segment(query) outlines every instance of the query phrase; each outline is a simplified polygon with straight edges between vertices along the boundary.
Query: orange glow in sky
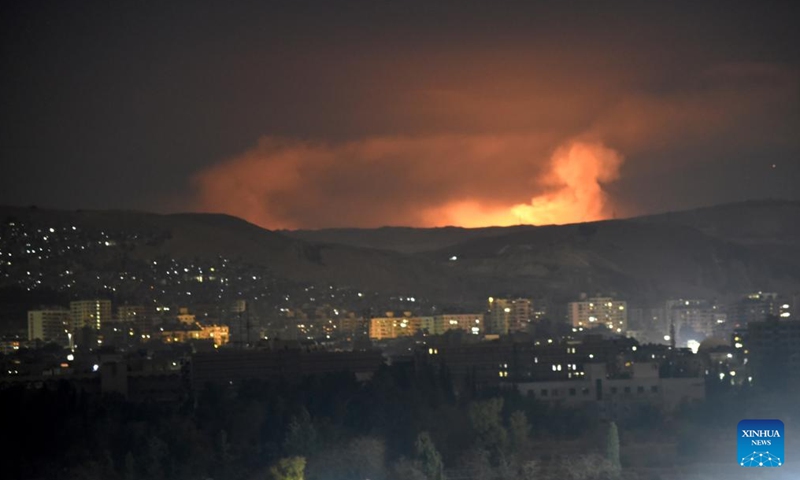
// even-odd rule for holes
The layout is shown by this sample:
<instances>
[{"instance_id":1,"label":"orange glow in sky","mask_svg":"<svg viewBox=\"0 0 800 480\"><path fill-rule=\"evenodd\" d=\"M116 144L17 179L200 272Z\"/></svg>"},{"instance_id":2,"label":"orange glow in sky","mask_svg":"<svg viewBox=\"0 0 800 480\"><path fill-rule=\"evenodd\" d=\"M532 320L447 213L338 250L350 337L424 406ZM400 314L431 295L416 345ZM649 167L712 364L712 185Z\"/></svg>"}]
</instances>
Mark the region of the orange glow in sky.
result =
<instances>
[{"instance_id":1,"label":"orange glow in sky","mask_svg":"<svg viewBox=\"0 0 800 480\"><path fill-rule=\"evenodd\" d=\"M200 173L195 179L199 203L205 211L220 211L235 215L267 228L375 227L385 225L402 225L419 227L456 226L468 227L559 224L598 220L609 218L608 200L602 186L618 179L622 158L617 152L597 143L573 140L565 142L553 152L540 137L528 135L401 137L379 137L340 144L312 143L266 137L253 149Z\"/></svg>"},{"instance_id":2,"label":"orange glow in sky","mask_svg":"<svg viewBox=\"0 0 800 480\"><path fill-rule=\"evenodd\" d=\"M523 223L538 224L573 223L579 222L601 220L609 217L607 198L601 184L613 182L619 178L619 169L622 163L622 158L618 153L599 144L581 143L573 143L559 149L552 158L552 170L545 180L553 187L550 192L532 198L530 203L517 205L512 208L513 213L521 218Z\"/></svg>"},{"instance_id":3,"label":"orange glow in sky","mask_svg":"<svg viewBox=\"0 0 800 480\"><path fill-rule=\"evenodd\" d=\"M425 216L426 224L433 225L449 224L466 227L503 226L522 224L540 225L574 223L607 219L610 215L606 194L601 185L619 179L619 169L623 160L618 153L597 143L574 142L557 149L550 161L550 171L544 173L538 182L547 189L542 193L531 198L530 202L498 207L486 206L475 200L455 201L428 211Z\"/></svg>"},{"instance_id":4,"label":"orange glow in sky","mask_svg":"<svg viewBox=\"0 0 800 480\"><path fill-rule=\"evenodd\" d=\"M797 101L797 71L757 64L718 65L702 69L686 89L666 92L644 88L652 78L636 66L589 61L604 58L584 52L564 57L547 49L499 53L491 48L472 52L448 51L426 54L415 51L386 61L367 56L350 66L344 88L351 86L350 78L360 78L359 89L343 96L332 90L318 100L353 99L345 106L315 105L289 124L320 123L318 131L341 130L337 135L298 134L265 127L265 135L249 148L201 168L192 177L192 195L184 209L232 214L269 229L303 229L394 226L435 227L452 225L467 227L562 224L609 219L617 212L624 216L645 213L640 203L652 201L636 179L645 171L650 178L682 178L676 173L690 168L703 154L677 154L715 142L733 149L748 145L772 145L779 137L768 120L762 129L741 127L755 118L772 118L772 113ZM623 155L629 167L622 171ZM662 184L653 188L663 194Z\"/></svg>"}]
</instances>

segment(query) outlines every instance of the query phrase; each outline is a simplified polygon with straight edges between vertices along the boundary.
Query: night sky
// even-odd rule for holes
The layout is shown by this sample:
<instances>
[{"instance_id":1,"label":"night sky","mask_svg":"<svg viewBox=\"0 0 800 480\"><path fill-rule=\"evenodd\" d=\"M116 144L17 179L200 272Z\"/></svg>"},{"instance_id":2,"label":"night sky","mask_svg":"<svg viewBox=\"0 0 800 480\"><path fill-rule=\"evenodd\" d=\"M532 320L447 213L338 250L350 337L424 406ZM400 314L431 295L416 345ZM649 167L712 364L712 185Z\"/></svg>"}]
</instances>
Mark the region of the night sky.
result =
<instances>
[{"instance_id":1,"label":"night sky","mask_svg":"<svg viewBox=\"0 0 800 480\"><path fill-rule=\"evenodd\" d=\"M376 1L356 2L150 2L6 1L0 7L0 203L74 209L132 209L161 212L198 211L231 213L268 228L403 225L419 226L565 223L680 209L758 198L800 199L800 19L792 2L558 2Z\"/></svg>"}]
</instances>

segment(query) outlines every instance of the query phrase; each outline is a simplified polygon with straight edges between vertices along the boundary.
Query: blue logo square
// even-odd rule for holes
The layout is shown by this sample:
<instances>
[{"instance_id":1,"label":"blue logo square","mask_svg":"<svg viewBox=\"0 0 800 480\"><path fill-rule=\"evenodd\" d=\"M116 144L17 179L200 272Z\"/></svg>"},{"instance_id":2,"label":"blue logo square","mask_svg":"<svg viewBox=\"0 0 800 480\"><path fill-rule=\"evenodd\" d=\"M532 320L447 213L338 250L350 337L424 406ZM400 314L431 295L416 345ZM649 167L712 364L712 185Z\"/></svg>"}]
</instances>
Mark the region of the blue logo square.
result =
<instances>
[{"instance_id":1,"label":"blue logo square","mask_svg":"<svg viewBox=\"0 0 800 480\"><path fill-rule=\"evenodd\" d=\"M785 463L784 452L784 423L779 420L748 419L740 421L737 428L737 463L743 467L780 467Z\"/></svg>"}]
</instances>

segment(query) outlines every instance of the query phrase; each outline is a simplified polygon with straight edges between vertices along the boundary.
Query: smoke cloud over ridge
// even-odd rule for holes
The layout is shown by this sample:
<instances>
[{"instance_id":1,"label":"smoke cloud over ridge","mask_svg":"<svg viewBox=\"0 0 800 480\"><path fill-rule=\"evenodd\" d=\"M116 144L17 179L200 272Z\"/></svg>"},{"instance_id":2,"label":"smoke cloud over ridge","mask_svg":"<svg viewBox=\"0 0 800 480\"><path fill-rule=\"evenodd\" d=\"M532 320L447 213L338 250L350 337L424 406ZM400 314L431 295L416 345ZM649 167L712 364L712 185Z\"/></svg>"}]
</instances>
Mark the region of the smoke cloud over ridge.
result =
<instances>
[{"instance_id":1,"label":"smoke cloud over ridge","mask_svg":"<svg viewBox=\"0 0 800 480\"><path fill-rule=\"evenodd\" d=\"M606 218L609 214L606 195L602 185L617 180L623 159L618 153L599 144L576 141L565 144L549 155L546 140L532 135L397 137L374 138L338 144L304 142L264 137L254 149L199 173L194 180L201 209L231 213L268 228L303 228L348 226L371 227L386 225L440 226L453 225L472 227L495 225L568 223Z\"/></svg>"},{"instance_id":2,"label":"smoke cloud over ridge","mask_svg":"<svg viewBox=\"0 0 800 480\"><path fill-rule=\"evenodd\" d=\"M622 157L616 152L601 145L576 142L560 148L552 157L552 170L544 180L553 185L554 191L533 198L530 203L513 207L512 211L525 223L539 224L546 223L567 223L600 220L609 216L606 192L602 188L603 184L613 182L619 178L619 169L622 163Z\"/></svg>"},{"instance_id":3,"label":"smoke cloud over ridge","mask_svg":"<svg viewBox=\"0 0 800 480\"><path fill-rule=\"evenodd\" d=\"M523 224L564 224L651 212L679 177L683 194L670 193L674 206L685 197L702 198L732 184L712 179L703 169L712 164L719 175L733 168L759 175L759 185L779 185L768 177L773 163L749 156L746 151L770 149L790 151L796 143L791 132L793 106L797 104L797 70L776 65L751 63L719 64L694 70L668 90L645 75L616 66L586 70L580 75L569 75L575 68L540 69L538 65L508 64L486 55L480 69L456 55L438 63L424 62L424 58L396 59L395 70L352 67L353 74L365 72L360 83L384 87L353 94L353 104L338 104L337 90L319 98L320 117L310 110L304 118L343 128L338 135L266 135L251 149L198 170L191 180L192 196L187 202L189 210L230 213L267 228L373 227L391 225L426 227L450 225L469 227ZM418 71L418 76L400 81L388 73ZM746 177L737 178L739 195L748 188ZM342 110L342 117L326 118ZM591 83L582 79L591 73Z\"/></svg>"}]
</instances>

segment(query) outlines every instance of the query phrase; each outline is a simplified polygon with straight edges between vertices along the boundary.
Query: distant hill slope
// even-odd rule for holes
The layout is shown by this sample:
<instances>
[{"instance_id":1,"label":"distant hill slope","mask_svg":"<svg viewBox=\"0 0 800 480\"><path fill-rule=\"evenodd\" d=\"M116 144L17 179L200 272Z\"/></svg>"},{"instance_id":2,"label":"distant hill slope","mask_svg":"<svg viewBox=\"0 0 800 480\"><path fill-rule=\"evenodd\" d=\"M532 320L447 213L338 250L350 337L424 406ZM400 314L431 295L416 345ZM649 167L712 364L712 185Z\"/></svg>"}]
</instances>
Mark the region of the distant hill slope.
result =
<instances>
[{"instance_id":1,"label":"distant hill slope","mask_svg":"<svg viewBox=\"0 0 800 480\"><path fill-rule=\"evenodd\" d=\"M462 275L491 278L498 291L567 294L578 292L616 292L629 297L655 300L676 296L717 296L755 290L774 290L793 293L800 285L800 262L795 258L778 258L773 253L758 246L743 245L710 236L695 228L673 224L630 221L610 221L587 224L546 227L494 237L470 240L426 255L430 258L445 262L447 257L456 256Z\"/></svg>"},{"instance_id":2,"label":"distant hill slope","mask_svg":"<svg viewBox=\"0 0 800 480\"><path fill-rule=\"evenodd\" d=\"M138 258L153 258L165 255L183 259L200 258L216 259L219 255L232 260L268 267L278 277L298 281L333 282L343 286L361 287L367 285L377 290L412 291L422 288L435 292L443 289L442 279L450 277L448 271L425 259L406 256L398 253L333 244L313 244L262 228L235 217L218 214L177 214L165 215L126 211L65 211L35 208L0 207L0 222L11 218L36 225L59 227L77 226L114 232L127 232L160 236L164 239L152 246L142 242L130 254Z\"/></svg>"},{"instance_id":3,"label":"distant hill slope","mask_svg":"<svg viewBox=\"0 0 800 480\"><path fill-rule=\"evenodd\" d=\"M372 229L350 228L311 230L280 231L287 236L311 242L324 243L332 243L407 253L416 253L436 250L472 239L489 237L500 236L516 231L525 231L537 228L533 226L523 225L524 226L502 227L467 228L457 227L423 228L401 227L384 227Z\"/></svg>"},{"instance_id":4,"label":"distant hill slope","mask_svg":"<svg viewBox=\"0 0 800 480\"><path fill-rule=\"evenodd\" d=\"M496 227L473 229L453 228L415 229L411 228L343 229L285 232L291 236L312 241L332 242L413 253L448 266L462 278L479 279L488 291L570 295L577 291L615 291L625 295L647 298L678 295L714 296L757 290L800 291L800 202L766 200L731 204L622 220L598 222L577 225Z\"/></svg>"},{"instance_id":5,"label":"distant hill slope","mask_svg":"<svg viewBox=\"0 0 800 480\"><path fill-rule=\"evenodd\" d=\"M745 244L800 245L800 202L777 200L762 200L745 202L637 217L623 220L653 223L678 224L695 228L710 236ZM548 228L528 225L521 226L473 228L450 227L432 228L386 227L371 229L350 228L280 231L287 236L312 242L331 243L389 250L407 253L415 253L438 250L467 241L479 238L498 237L517 232ZM555 228L564 228L568 225L562 225Z\"/></svg>"},{"instance_id":6,"label":"distant hill slope","mask_svg":"<svg viewBox=\"0 0 800 480\"><path fill-rule=\"evenodd\" d=\"M195 214L160 215L134 212L74 212L19 208L0 208L0 218L21 218L44 224L70 225L162 235L162 241L136 246L131 253L144 259L166 254L179 258L215 258L220 255L233 260L266 266L280 278L312 282L332 282L339 285L398 293L413 293L448 302L478 302L488 294L544 295L559 299L572 298L578 292L614 292L632 299L655 300L673 296L719 296L757 290L771 290L789 293L800 292L800 202L763 201L742 203L631 219L559 226L468 229L456 228L423 229L405 228L349 229L290 232L270 231L227 215Z\"/></svg>"},{"instance_id":7,"label":"distant hill slope","mask_svg":"<svg viewBox=\"0 0 800 480\"><path fill-rule=\"evenodd\" d=\"M800 259L800 202L794 202L775 200L764 200L762 201L753 201L643 217L637 219L643 222L684 225L697 229L710 236L744 245L768 248L774 253L792 256L796 259Z\"/></svg>"}]
</instances>

